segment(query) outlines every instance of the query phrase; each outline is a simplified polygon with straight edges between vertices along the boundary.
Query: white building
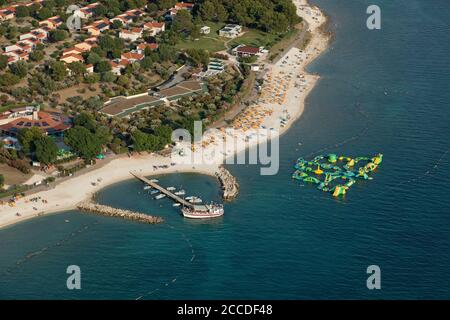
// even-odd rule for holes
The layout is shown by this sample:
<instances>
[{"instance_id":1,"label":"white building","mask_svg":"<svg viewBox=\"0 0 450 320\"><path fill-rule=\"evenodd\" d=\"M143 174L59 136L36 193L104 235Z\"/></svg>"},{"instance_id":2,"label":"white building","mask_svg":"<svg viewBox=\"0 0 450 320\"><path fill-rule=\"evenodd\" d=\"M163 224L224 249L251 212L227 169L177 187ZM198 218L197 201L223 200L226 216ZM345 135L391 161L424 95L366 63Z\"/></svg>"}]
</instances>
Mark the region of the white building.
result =
<instances>
[{"instance_id":1,"label":"white building","mask_svg":"<svg viewBox=\"0 0 450 320\"><path fill-rule=\"evenodd\" d=\"M200 33L203 34L210 34L211 30L212 29L208 26L204 26L200 28Z\"/></svg>"},{"instance_id":2,"label":"white building","mask_svg":"<svg viewBox=\"0 0 450 320\"><path fill-rule=\"evenodd\" d=\"M232 24L228 24L218 32L221 37L231 38L235 38L239 36L242 31L242 27L240 25Z\"/></svg>"}]
</instances>

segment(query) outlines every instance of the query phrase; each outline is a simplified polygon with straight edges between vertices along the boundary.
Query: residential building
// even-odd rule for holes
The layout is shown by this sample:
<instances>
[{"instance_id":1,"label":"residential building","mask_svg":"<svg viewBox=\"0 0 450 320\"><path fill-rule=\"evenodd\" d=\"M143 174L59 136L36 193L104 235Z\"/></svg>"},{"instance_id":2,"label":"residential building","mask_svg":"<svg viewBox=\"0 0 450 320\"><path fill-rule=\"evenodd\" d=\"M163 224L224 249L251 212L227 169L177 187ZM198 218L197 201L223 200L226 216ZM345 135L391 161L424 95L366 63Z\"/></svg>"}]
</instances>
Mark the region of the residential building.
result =
<instances>
[{"instance_id":1,"label":"residential building","mask_svg":"<svg viewBox=\"0 0 450 320\"><path fill-rule=\"evenodd\" d=\"M232 50L232 52L233 54L239 57L259 56L261 55L262 51L263 48L254 47L245 45L240 45L236 47Z\"/></svg>"},{"instance_id":2,"label":"residential building","mask_svg":"<svg viewBox=\"0 0 450 320\"><path fill-rule=\"evenodd\" d=\"M144 54L145 53L145 49L148 48L152 50L156 50L158 48L158 44L156 43L142 43L138 45L136 49L136 52L140 54Z\"/></svg>"},{"instance_id":3,"label":"residential building","mask_svg":"<svg viewBox=\"0 0 450 320\"><path fill-rule=\"evenodd\" d=\"M200 28L200 33L203 34L210 34L211 30L212 29L208 26L204 26Z\"/></svg>"},{"instance_id":4,"label":"residential building","mask_svg":"<svg viewBox=\"0 0 450 320\"><path fill-rule=\"evenodd\" d=\"M84 60L82 56L78 54L72 53L65 55L59 59L62 61L67 64L69 64L75 62L83 62Z\"/></svg>"},{"instance_id":5,"label":"residential building","mask_svg":"<svg viewBox=\"0 0 450 320\"><path fill-rule=\"evenodd\" d=\"M126 29L122 29L119 34L119 37L125 40L127 40L132 42L136 41L143 36L142 35L143 30L140 28L134 28L130 30Z\"/></svg>"},{"instance_id":6,"label":"residential building","mask_svg":"<svg viewBox=\"0 0 450 320\"><path fill-rule=\"evenodd\" d=\"M149 35L151 36L155 36L160 33L165 31L165 23L163 22L149 22L144 24L144 30L148 31Z\"/></svg>"},{"instance_id":7,"label":"residential building","mask_svg":"<svg viewBox=\"0 0 450 320\"><path fill-rule=\"evenodd\" d=\"M129 52L121 55L121 59L124 60L129 61L127 62L133 63L141 60L145 57L143 56L145 55L137 53L133 52Z\"/></svg>"},{"instance_id":8,"label":"residential building","mask_svg":"<svg viewBox=\"0 0 450 320\"><path fill-rule=\"evenodd\" d=\"M39 22L39 26L48 28L51 30L56 28L61 25L64 21L59 17L61 16L55 16L48 19Z\"/></svg>"},{"instance_id":9,"label":"residential building","mask_svg":"<svg viewBox=\"0 0 450 320\"><path fill-rule=\"evenodd\" d=\"M227 24L226 26L219 31L219 35L223 37L230 38L234 38L239 36L242 31L242 27L240 25L232 24Z\"/></svg>"},{"instance_id":10,"label":"residential building","mask_svg":"<svg viewBox=\"0 0 450 320\"><path fill-rule=\"evenodd\" d=\"M82 19L90 19L92 16L93 18L95 8L101 3L97 2L88 5L84 7L80 8L79 15Z\"/></svg>"},{"instance_id":11,"label":"residential building","mask_svg":"<svg viewBox=\"0 0 450 320\"><path fill-rule=\"evenodd\" d=\"M88 31L86 32L93 36L97 36L101 34L101 32L102 32L109 29L110 27L111 22L107 19L106 18L101 20L96 21L90 25L83 27L83 31L84 30Z\"/></svg>"}]
</instances>

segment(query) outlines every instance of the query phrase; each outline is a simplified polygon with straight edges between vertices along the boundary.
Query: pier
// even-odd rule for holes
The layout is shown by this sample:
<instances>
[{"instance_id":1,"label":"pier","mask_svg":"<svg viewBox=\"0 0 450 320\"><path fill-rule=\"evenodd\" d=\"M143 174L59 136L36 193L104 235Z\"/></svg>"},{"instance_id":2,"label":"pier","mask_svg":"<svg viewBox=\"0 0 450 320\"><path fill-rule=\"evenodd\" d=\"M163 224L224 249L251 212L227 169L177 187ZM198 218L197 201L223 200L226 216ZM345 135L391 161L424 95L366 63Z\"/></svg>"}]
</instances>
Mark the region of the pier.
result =
<instances>
[{"instance_id":1,"label":"pier","mask_svg":"<svg viewBox=\"0 0 450 320\"><path fill-rule=\"evenodd\" d=\"M155 189L159 190L159 191L172 199L177 202L183 205L183 206L192 208L195 206L194 205L182 198L169 191L163 187L156 183L151 181L148 179L135 173L131 172L130 172L133 176L139 180Z\"/></svg>"},{"instance_id":2,"label":"pier","mask_svg":"<svg viewBox=\"0 0 450 320\"><path fill-rule=\"evenodd\" d=\"M215 174L219 181L222 187L223 193L223 199L226 201L230 201L237 197L237 196L239 192L239 185L237 182L236 178L227 170L222 166L220 166L219 170Z\"/></svg>"},{"instance_id":3,"label":"pier","mask_svg":"<svg viewBox=\"0 0 450 320\"><path fill-rule=\"evenodd\" d=\"M82 211L89 212L111 217L116 217L143 223L152 224L162 223L164 221L161 217L153 216L149 215L128 210L114 208L107 206L94 203L91 201L86 201L78 204L77 208Z\"/></svg>"}]
</instances>

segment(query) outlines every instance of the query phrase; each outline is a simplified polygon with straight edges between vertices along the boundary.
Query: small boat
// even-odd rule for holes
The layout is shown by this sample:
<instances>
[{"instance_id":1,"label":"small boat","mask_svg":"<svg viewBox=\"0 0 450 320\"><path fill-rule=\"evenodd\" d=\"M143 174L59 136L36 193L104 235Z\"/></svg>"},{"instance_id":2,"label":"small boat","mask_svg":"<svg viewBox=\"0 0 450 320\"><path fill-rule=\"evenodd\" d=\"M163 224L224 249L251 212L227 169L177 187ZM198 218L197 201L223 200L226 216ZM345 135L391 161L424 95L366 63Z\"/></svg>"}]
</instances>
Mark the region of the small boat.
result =
<instances>
[{"instance_id":1,"label":"small boat","mask_svg":"<svg viewBox=\"0 0 450 320\"><path fill-rule=\"evenodd\" d=\"M164 194L160 194L156 196L155 199L159 200L160 199L164 198L167 196Z\"/></svg>"},{"instance_id":2,"label":"small boat","mask_svg":"<svg viewBox=\"0 0 450 320\"><path fill-rule=\"evenodd\" d=\"M150 181L154 183L158 183L160 181L157 179L151 179Z\"/></svg>"},{"instance_id":3,"label":"small boat","mask_svg":"<svg viewBox=\"0 0 450 320\"><path fill-rule=\"evenodd\" d=\"M197 204L202 203L202 199L201 199L197 197L194 197L190 200L189 201L190 203Z\"/></svg>"},{"instance_id":4,"label":"small boat","mask_svg":"<svg viewBox=\"0 0 450 320\"><path fill-rule=\"evenodd\" d=\"M188 199L188 201L193 199L195 197L193 196L189 196L185 198L187 201Z\"/></svg>"},{"instance_id":5,"label":"small boat","mask_svg":"<svg viewBox=\"0 0 450 320\"><path fill-rule=\"evenodd\" d=\"M174 202L173 207L178 207L182 205L179 203L175 203Z\"/></svg>"},{"instance_id":6,"label":"small boat","mask_svg":"<svg viewBox=\"0 0 450 320\"><path fill-rule=\"evenodd\" d=\"M144 188L142 189L147 190L152 189L152 187L150 186L144 186Z\"/></svg>"},{"instance_id":7,"label":"small boat","mask_svg":"<svg viewBox=\"0 0 450 320\"><path fill-rule=\"evenodd\" d=\"M154 190L150 192L151 195L159 193L159 191L158 190Z\"/></svg>"},{"instance_id":8,"label":"small boat","mask_svg":"<svg viewBox=\"0 0 450 320\"><path fill-rule=\"evenodd\" d=\"M169 191L174 191L177 189L174 187L167 187L166 189Z\"/></svg>"},{"instance_id":9,"label":"small boat","mask_svg":"<svg viewBox=\"0 0 450 320\"><path fill-rule=\"evenodd\" d=\"M180 190L174 193L176 195L185 195L185 191L184 190Z\"/></svg>"}]
</instances>

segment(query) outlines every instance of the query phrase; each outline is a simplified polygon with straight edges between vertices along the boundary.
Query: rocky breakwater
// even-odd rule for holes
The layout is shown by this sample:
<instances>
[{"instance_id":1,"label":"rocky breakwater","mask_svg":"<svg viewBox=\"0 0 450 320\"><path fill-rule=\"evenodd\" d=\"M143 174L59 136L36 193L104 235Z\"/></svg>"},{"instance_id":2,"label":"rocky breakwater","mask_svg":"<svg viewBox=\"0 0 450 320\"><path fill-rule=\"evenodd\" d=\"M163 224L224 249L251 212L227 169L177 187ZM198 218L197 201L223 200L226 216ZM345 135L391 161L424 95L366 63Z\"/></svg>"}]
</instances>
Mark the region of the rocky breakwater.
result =
<instances>
[{"instance_id":1,"label":"rocky breakwater","mask_svg":"<svg viewBox=\"0 0 450 320\"><path fill-rule=\"evenodd\" d=\"M98 214L111 217L116 217L143 223L152 224L162 223L164 221L162 217L153 216L128 210L119 209L103 205L97 204L91 201L86 201L78 204L77 208L82 211Z\"/></svg>"},{"instance_id":2,"label":"rocky breakwater","mask_svg":"<svg viewBox=\"0 0 450 320\"><path fill-rule=\"evenodd\" d=\"M227 201L233 200L238 194L239 190L239 186L235 177L227 170L222 166L221 166L215 175L218 178L223 190L223 199Z\"/></svg>"}]
</instances>

